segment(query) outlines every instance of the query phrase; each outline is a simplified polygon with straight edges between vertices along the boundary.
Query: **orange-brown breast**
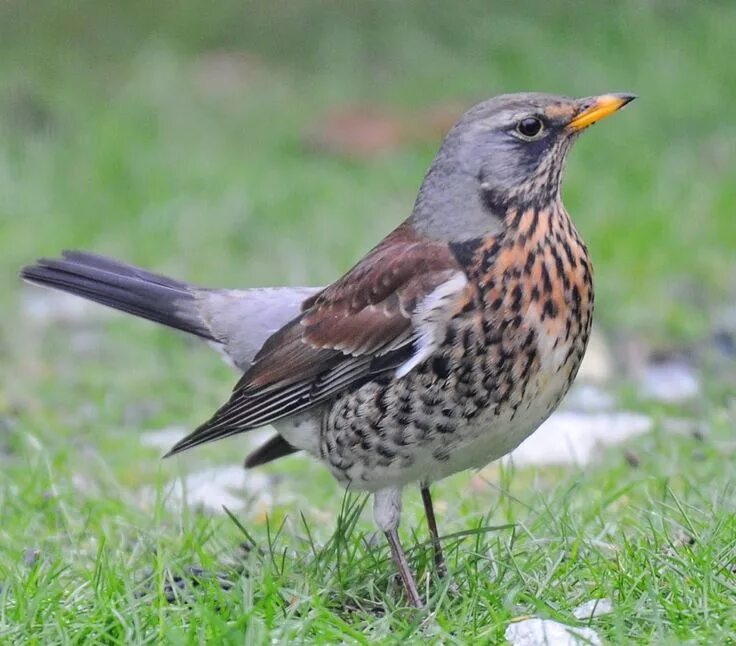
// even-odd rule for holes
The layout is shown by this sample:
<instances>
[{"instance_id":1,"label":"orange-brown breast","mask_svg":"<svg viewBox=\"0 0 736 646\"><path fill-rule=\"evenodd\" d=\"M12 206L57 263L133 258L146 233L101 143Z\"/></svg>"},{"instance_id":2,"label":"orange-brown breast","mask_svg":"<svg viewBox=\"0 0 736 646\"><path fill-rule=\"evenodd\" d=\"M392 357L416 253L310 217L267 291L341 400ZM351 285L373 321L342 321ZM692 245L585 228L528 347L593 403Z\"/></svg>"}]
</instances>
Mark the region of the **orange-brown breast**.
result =
<instances>
[{"instance_id":1,"label":"orange-brown breast","mask_svg":"<svg viewBox=\"0 0 736 646\"><path fill-rule=\"evenodd\" d=\"M510 213L507 217L507 228L502 236L489 237L479 242L472 256L468 256L466 268L476 289L478 326L486 331L485 338L500 336L502 351L515 358L508 375L519 400L535 395L526 389L531 383L537 391L553 377L562 376L555 381L560 392L553 395L555 405L564 394L574 378L585 350L592 320L593 300L592 271L587 251L563 207L559 204L549 210L528 209Z\"/></svg>"}]
</instances>

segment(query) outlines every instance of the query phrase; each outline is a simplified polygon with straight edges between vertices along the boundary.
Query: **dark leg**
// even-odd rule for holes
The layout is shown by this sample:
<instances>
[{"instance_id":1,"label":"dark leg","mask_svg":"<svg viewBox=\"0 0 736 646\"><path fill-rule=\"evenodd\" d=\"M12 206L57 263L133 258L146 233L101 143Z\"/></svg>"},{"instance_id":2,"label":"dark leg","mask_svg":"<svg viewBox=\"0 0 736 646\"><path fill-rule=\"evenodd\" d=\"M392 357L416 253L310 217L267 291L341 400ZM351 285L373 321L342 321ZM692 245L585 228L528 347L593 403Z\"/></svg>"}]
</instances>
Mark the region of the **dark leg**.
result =
<instances>
[{"instance_id":1,"label":"dark leg","mask_svg":"<svg viewBox=\"0 0 736 646\"><path fill-rule=\"evenodd\" d=\"M385 534L389 543L393 559L398 569L408 598L412 606L416 608L422 608L423 604L420 598L414 577L410 569L399 540L397 529L389 529Z\"/></svg>"},{"instance_id":2,"label":"dark leg","mask_svg":"<svg viewBox=\"0 0 736 646\"><path fill-rule=\"evenodd\" d=\"M423 485L421 488L421 493L428 525L429 531L433 546L434 556L435 563L438 575L442 577L446 576L447 570L439 538L439 535L430 492L429 485Z\"/></svg>"}]
</instances>

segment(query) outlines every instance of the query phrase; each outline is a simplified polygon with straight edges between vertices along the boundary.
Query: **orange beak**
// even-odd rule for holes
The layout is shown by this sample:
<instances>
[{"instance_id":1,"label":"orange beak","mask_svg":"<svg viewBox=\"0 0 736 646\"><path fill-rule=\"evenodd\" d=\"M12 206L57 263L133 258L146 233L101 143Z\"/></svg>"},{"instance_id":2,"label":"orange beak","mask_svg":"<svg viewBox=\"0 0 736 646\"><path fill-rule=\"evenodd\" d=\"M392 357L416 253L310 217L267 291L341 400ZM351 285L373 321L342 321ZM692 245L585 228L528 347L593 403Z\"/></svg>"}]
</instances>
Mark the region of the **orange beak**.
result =
<instances>
[{"instance_id":1,"label":"orange beak","mask_svg":"<svg viewBox=\"0 0 736 646\"><path fill-rule=\"evenodd\" d=\"M580 112L569 122L568 127L574 131L579 131L613 114L636 98L634 94L618 93L613 94L608 94L582 99L578 102L581 107Z\"/></svg>"}]
</instances>

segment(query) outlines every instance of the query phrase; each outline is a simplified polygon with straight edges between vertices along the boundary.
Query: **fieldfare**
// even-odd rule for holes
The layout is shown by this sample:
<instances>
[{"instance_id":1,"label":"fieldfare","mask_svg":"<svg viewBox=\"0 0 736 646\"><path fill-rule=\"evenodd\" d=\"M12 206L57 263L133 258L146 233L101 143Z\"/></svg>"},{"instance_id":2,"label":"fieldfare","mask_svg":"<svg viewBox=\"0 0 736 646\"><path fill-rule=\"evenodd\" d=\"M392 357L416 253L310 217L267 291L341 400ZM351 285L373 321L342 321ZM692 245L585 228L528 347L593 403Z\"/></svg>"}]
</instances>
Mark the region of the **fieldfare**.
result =
<instances>
[{"instance_id":1,"label":"fieldfare","mask_svg":"<svg viewBox=\"0 0 736 646\"><path fill-rule=\"evenodd\" d=\"M489 463L514 449L550 415L570 387L585 352L593 315L592 269L587 250L560 199L561 176L569 148L582 130L632 101L633 94L610 94L580 99L535 93L501 95L470 108L450 130L423 180L411 216L338 280L327 287L224 289L201 288L86 252L67 251L59 259L43 259L21 271L22 277L195 335L218 346L243 374L227 402L211 418L170 449L169 456L200 444L270 425L276 434L245 460L253 468L301 449L325 464L339 482L351 490L373 492L375 521L386 536L410 604L421 607L420 595L397 535L404 486L419 483L440 574L445 570L429 489L430 483L460 471Z\"/></svg>"}]
</instances>

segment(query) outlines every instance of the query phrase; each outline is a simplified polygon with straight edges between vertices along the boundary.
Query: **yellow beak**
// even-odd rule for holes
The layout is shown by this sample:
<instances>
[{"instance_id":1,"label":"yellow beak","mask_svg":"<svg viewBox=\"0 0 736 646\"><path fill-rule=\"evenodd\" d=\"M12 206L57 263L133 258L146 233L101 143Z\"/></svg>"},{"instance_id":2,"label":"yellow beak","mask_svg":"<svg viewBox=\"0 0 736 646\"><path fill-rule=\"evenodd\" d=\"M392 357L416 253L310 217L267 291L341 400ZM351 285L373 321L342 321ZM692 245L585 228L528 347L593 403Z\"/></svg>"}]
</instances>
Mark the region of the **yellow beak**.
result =
<instances>
[{"instance_id":1,"label":"yellow beak","mask_svg":"<svg viewBox=\"0 0 736 646\"><path fill-rule=\"evenodd\" d=\"M616 93L581 99L579 103L581 107L579 113L572 119L568 125L569 128L575 131L581 130L611 115L636 98L633 94Z\"/></svg>"}]
</instances>

